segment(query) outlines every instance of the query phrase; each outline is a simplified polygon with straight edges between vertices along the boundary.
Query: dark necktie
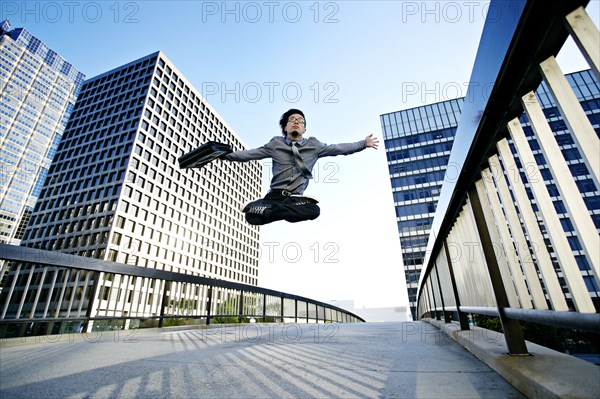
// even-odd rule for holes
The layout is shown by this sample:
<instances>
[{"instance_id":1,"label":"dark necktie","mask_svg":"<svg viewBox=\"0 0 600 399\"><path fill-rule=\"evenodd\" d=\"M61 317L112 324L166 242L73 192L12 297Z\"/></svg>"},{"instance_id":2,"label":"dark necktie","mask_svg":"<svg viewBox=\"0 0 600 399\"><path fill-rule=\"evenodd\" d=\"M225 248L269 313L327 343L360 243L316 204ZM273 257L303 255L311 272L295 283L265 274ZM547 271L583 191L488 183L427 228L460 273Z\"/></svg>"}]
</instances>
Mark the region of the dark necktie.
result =
<instances>
[{"instance_id":1,"label":"dark necktie","mask_svg":"<svg viewBox=\"0 0 600 399\"><path fill-rule=\"evenodd\" d=\"M298 166L301 170L305 178L310 179L312 179L312 175L308 168L307 167L302 158L297 147L297 143L296 142L292 142L292 152Z\"/></svg>"}]
</instances>

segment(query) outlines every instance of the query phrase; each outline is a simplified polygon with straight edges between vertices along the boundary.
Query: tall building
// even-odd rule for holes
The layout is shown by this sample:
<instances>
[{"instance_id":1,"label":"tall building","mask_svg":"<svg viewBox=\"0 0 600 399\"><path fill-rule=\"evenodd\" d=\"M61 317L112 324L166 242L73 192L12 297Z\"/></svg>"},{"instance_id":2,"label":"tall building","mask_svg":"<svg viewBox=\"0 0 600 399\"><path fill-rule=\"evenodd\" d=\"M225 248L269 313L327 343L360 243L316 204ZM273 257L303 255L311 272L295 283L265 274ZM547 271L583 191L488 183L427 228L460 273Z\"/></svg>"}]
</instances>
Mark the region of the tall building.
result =
<instances>
[{"instance_id":1,"label":"tall building","mask_svg":"<svg viewBox=\"0 0 600 399\"><path fill-rule=\"evenodd\" d=\"M245 149L245 145L162 52L157 52L85 81L25 233L22 245L145 267L257 285L259 249L259 229L245 222L239 205L260 196L262 166L256 160L245 164L216 161L201 169L180 170L177 161L179 157L209 140L229 143L234 150ZM83 272L69 280L69 293L63 298L51 298L53 310L57 301L65 303L58 314L64 315L71 311L90 316L149 317L159 314L161 299L157 293L162 287L149 286L147 280L108 275L93 280ZM44 268L36 268L32 282L39 284L58 284L64 276L57 276ZM183 285L170 289L182 291L190 302L202 308L207 294ZM22 312L35 308L37 313L45 307L26 304ZM18 283L15 288L33 290L37 288ZM49 317L46 313L29 317Z\"/></svg>"},{"instance_id":2,"label":"tall building","mask_svg":"<svg viewBox=\"0 0 600 399\"><path fill-rule=\"evenodd\" d=\"M10 21L6 20L0 24L0 226L0 242L18 244L21 239L60 139L64 131L85 76L24 28L11 29Z\"/></svg>"},{"instance_id":3,"label":"tall building","mask_svg":"<svg viewBox=\"0 0 600 399\"><path fill-rule=\"evenodd\" d=\"M381 115L381 121L394 201L409 300L409 304L413 319L416 320L417 292L420 272L422 268L430 230L453 143L461 111L462 99L454 99L433 104Z\"/></svg>"},{"instance_id":4,"label":"tall building","mask_svg":"<svg viewBox=\"0 0 600 399\"><path fill-rule=\"evenodd\" d=\"M448 175L444 177L453 139L460 116L460 110L463 99L458 99L381 115L381 120L394 200L411 310L415 319L416 295L420 273L425 255L430 229L441 187L445 179L457 178L462 165L448 165ZM572 174L597 228L600 229L600 194L597 183L590 174L564 121L545 83L541 84L536 94L570 168ZM561 222L591 296L595 301L600 297L599 288L590 269L590 264L583 251L552 178L539 145L536 141L526 116L522 115L521 121L555 207L561 217ZM588 70L565 75L600 138L600 87L593 73ZM510 141L513 154L518 161L517 151ZM527 175L527 171L519 164L521 174ZM530 189L526 186L529 197L534 199Z\"/></svg>"}]
</instances>

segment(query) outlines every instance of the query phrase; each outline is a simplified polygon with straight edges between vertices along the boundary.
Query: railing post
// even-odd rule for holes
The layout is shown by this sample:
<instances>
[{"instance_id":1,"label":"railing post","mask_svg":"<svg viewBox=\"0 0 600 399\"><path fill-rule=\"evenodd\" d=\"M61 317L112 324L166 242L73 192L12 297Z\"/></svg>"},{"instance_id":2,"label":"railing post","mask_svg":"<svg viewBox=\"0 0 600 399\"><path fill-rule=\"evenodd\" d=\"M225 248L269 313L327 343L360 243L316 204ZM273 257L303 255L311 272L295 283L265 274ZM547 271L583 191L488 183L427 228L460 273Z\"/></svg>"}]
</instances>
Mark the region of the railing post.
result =
<instances>
[{"instance_id":1,"label":"railing post","mask_svg":"<svg viewBox=\"0 0 600 399\"><path fill-rule=\"evenodd\" d=\"M296 299L294 300L295 304L295 323L299 322L298 321L298 300Z\"/></svg>"},{"instance_id":2,"label":"railing post","mask_svg":"<svg viewBox=\"0 0 600 399\"><path fill-rule=\"evenodd\" d=\"M454 297L461 329L462 330L470 330L467 314L460 310L461 304L459 296L455 277L452 264L452 260L450 256L446 239L444 239L443 244L444 249L449 271L453 292Z\"/></svg>"},{"instance_id":3,"label":"railing post","mask_svg":"<svg viewBox=\"0 0 600 399\"><path fill-rule=\"evenodd\" d=\"M504 308L510 307L502 278L489 232L485 221L482 207L477 190L473 187L468 192L468 196L472 209L478 233L482 247L497 305L499 317L501 322L509 354L514 355L523 355L528 354L522 330L519 321L507 318L504 312Z\"/></svg>"},{"instance_id":4,"label":"railing post","mask_svg":"<svg viewBox=\"0 0 600 399\"><path fill-rule=\"evenodd\" d=\"M103 273L101 272L94 272L94 282L92 285L92 290L90 298L90 302L86 311L85 312L85 322L83 327L83 331L86 332L93 326L94 322L89 319L93 316L92 313L95 307L94 304L98 295L98 289L99 291L101 277ZM60 308L60 301L57 307ZM64 290L65 284L62 285ZM58 279L58 273L57 276Z\"/></svg>"},{"instance_id":5,"label":"railing post","mask_svg":"<svg viewBox=\"0 0 600 399\"><path fill-rule=\"evenodd\" d=\"M243 290L239 292L241 293L240 294L239 308L238 321L240 323L242 323L243 316L244 298L244 292Z\"/></svg>"},{"instance_id":6,"label":"railing post","mask_svg":"<svg viewBox=\"0 0 600 399\"><path fill-rule=\"evenodd\" d=\"M304 302L306 303L306 321L308 324L309 320L309 305L308 301Z\"/></svg>"},{"instance_id":7,"label":"railing post","mask_svg":"<svg viewBox=\"0 0 600 399\"><path fill-rule=\"evenodd\" d=\"M567 284L575 307L580 313L592 313L596 311L566 236L557 213L538 167L534 156L518 117L508 123L508 129L518 153L522 165L531 165L535 167L536 178L529 179L529 183L548 235ZM521 100L525 108L533 101L538 101L532 97L535 93L530 93ZM529 96L532 100L526 100Z\"/></svg>"},{"instance_id":8,"label":"railing post","mask_svg":"<svg viewBox=\"0 0 600 399\"><path fill-rule=\"evenodd\" d=\"M437 266L437 264L434 260L433 269L435 270L438 287L440 294L440 298L442 306L442 311L444 318L444 322L446 323L450 323L451 321L448 312L446 312L445 308L444 295L442 291L439 274Z\"/></svg>"},{"instance_id":9,"label":"railing post","mask_svg":"<svg viewBox=\"0 0 600 399\"><path fill-rule=\"evenodd\" d=\"M436 312L436 320L441 320L441 319L444 315L444 309L442 304L439 297L438 299L435 293L435 289L432 275L430 274L431 281L430 285L431 285L432 296L434 301ZM441 312L440 311L436 310L440 307L436 305L440 304L442 308ZM433 269L435 269L435 264L434 262ZM441 317L440 314L440 312L441 313Z\"/></svg>"},{"instance_id":10,"label":"railing post","mask_svg":"<svg viewBox=\"0 0 600 399\"><path fill-rule=\"evenodd\" d=\"M165 279L165 283L161 302L161 307L159 321L158 327L161 328L164 326L164 321L165 309L167 305L167 297L168 299L167 291L170 290L172 281L166 281Z\"/></svg>"},{"instance_id":11,"label":"railing post","mask_svg":"<svg viewBox=\"0 0 600 399\"><path fill-rule=\"evenodd\" d=\"M553 266L550 254L547 247L544 243L544 239L538 225L537 217L533 209L525 188L525 184L521 178L510 179L511 187L527 233L529 237L530 242L537 243L534 251L538 266L542 274L545 287L549 297L553 310L558 311L568 311L569 309L567 304L559 281ZM503 162L506 170L518 170L515 159L510 149L507 139L502 139L496 145ZM508 127L510 132L512 124L509 123Z\"/></svg>"},{"instance_id":12,"label":"railing post","mask_svg":"<svg viewBox=\"0 0 600 399\"><path fill-rule=\"evenodd\" d=\"M523 105L553 178L570 218L596 278L600 281L600 253L597 230L576 183L537 98L535 94L531 93L523 98ZM554 58L552 57L540 64L546 82L552 94L563 117L565 123L572 133L572 137L578 145L577 147L597 187L600 182L600 142L592 125L566 78L562 73Z\"/></svg>"},{"instance_id":13,"label":"railing post","mask_svg":"<svg viewBox=\"0 0 600 399\"><path fill-rule=\"evenodd\" d=\"M431 318L435 318L436 320L440 319L437 313L435 299L435 294L434 294L432 289L431 288L431 284L426 284L425 287L425 291L427 294L427 298L429 302L429 309L433 309L432 310ZM431 279L429 279L429 283L431 283Z\"/></svg>"},{"instance_id":14,"label":"railing post","mask_svg":"<svg viewBox=\"0 0 600 399\"><path fill-rule=\"evenodd\" d=\"M600 79L600 45L598 29L593 21L585 10L586 9L582 6L577 9L566 16L566 26L572 38L577 45L592 70L598 79Z\"/></svg>"},{"instance_id":15,"label":"railing post","mask_svg":"<svg viewBox=\"0 0 600 399\"><path fill-rule=\"evenodd\" d=\"M266 306L267 299L267 295L265 294L263 294L263 321L264 323L266 318L266 314L267 304Z\"/></svg>"},{"instance_id":16,"label":"railing post","mask_svg":"<svg viewBox=\"0 0 600 399\"><path fill-rule=\"evenodd\" d=\"M508 185L504 176L498 155L493 155L488 160L490 164L490 169L493 167L498 172L492 173L488 173L489 182L488 183L491 187L496 182L496 189L487 191L490 193L496 192L502 203L502 207L504 210L503 216L499 219L499 223L506 225L510 232L508 240L509 246L511 242L515 243L512 255L517 265L518 273L513 274L514 279L525 280L521 283L525 286L525 281L528 283L525 289L526 296L531 298L531 306L537 309L547 309L548 305L541 285L539 277L532 258L533 254L529 250L526 237L521 226L521 221ZM488 214L488 220L491 222L494 220L490 212L486 210L491 208L491 203L484 191L480 190L479 195L487 201L484 205L490 205L487 209L483 209L484 217ZM490 223L488 230L493 241L497 232L496 226ZM510 280L505 278L504 283L505 289L508 289L507 284ZM507 294L510 304L510 295L507 290ZM522 301L522 308L526 307ZM527 286L529 290L527 294Z\"/></svg>"},{"instance_id":17,"label":"railing post","mask_svg":"<svg viewBox=\"0 0 600 399\"><path fill-rule=\"evenodd\" d=\"M211 316L212 298L213 287L211 284L208 289L207 302L206 301L207 307L207 311L206 322L207 326L210 325Z\"/></svg>"}]
</instances>

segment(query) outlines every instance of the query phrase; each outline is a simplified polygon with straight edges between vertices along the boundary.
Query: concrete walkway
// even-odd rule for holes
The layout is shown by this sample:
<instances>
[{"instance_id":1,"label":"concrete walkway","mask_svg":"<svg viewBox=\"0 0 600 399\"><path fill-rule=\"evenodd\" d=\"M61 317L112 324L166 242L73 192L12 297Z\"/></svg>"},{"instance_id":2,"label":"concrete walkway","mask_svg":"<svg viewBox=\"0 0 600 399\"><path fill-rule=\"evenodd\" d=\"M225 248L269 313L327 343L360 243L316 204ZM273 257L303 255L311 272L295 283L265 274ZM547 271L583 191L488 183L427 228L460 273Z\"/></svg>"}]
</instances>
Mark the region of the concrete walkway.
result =
<instances>
[{"instance_id":1,"label":"concrete walkway","mask_svg":"<svg viewBox=\"0 0 600 399\"><path fill-rule=\"evenodd\" d=\"M0 341L0 398L319 398L522 398L521 394L501 377L469 352L434 326L420 322L390 323L253 325L219 327L214 325L209 329L150 330L107 332L97 335L79 334L7 340Z\"/></svg>"}]
</instances>

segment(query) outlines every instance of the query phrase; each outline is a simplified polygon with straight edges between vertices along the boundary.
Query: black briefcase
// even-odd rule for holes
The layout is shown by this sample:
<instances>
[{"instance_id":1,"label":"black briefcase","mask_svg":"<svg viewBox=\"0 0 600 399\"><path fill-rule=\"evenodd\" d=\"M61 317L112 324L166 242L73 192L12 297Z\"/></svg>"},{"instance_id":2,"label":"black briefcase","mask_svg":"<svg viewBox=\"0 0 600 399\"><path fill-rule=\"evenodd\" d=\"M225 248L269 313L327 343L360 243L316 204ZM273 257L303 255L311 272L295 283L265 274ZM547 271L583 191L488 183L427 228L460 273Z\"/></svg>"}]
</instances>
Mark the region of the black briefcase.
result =
<instances>
[{"instance_id":1,"label":"black briefcase","mask_svg":"<svg viewBox=\"0 0 600 399\"><path fill-rule=\"evenodd\" d=\"M230 145L213 141L209 141L194 150L179 157L178 161L180 169L191 168L201 168L214 160L232 152Z\"/></svg>"}]
</instances>

